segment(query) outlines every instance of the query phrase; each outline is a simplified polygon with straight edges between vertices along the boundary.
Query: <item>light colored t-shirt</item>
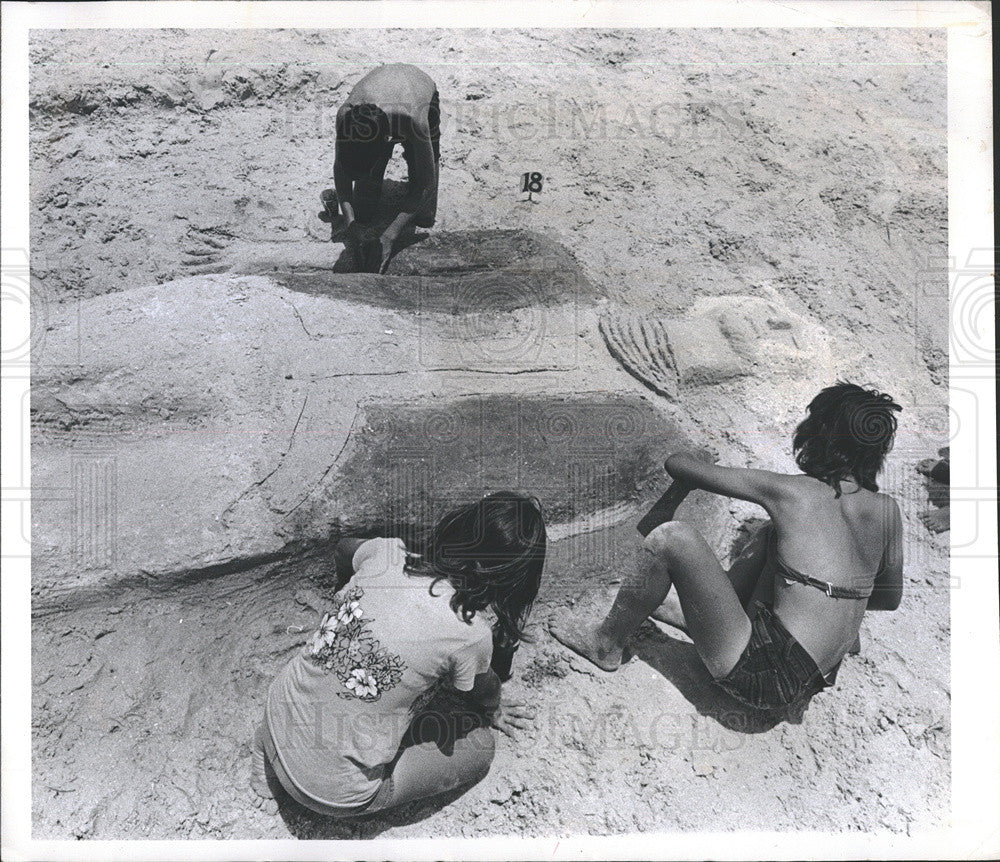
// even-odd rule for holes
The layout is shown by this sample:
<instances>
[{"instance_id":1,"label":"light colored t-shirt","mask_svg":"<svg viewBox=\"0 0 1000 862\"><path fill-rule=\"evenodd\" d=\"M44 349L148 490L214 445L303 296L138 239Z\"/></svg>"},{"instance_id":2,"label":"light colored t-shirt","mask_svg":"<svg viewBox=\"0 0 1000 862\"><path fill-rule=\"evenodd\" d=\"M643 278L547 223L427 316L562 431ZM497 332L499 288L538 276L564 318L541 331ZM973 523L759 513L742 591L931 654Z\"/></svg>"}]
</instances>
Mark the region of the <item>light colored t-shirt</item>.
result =
<instances>
[{"instance_id":1,"label":"light colored t-shirt","mask_svg":"<svg viewBox=\"0 0 1000 862\"><path fill-rule=\"evenodd\" d=\"M492 655L492 631L481 613L467 624L448 606L453 590L446 580L438 582L429 594L431 579L404 573L405 549L402 539L372 539L359 546L353 560L355 574L345 588L337 593L323 622L309 643L283 670L269 688L265 717L278 755L287 774L301 791L326 805L351 807L365 803L376 794L383 777L383 766L394 758L403 736L428 693L444 680L459 691L471 691L476 676L488 670Z\"/></svg>"}]
</instances>

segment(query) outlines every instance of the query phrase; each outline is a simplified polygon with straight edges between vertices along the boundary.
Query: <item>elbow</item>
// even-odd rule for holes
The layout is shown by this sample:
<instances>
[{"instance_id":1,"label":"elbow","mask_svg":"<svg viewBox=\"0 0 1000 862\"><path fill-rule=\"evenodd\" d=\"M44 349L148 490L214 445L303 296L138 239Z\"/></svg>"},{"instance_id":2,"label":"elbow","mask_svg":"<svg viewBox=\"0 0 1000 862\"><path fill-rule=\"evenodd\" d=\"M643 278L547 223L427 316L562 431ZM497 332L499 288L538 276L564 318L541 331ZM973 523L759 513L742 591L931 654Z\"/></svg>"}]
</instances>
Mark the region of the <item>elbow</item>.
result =
<instances>
[{"instance_id":1,"label":"elbow","mask_svg":"<svg viewBox=\"0 0 1000 862\"><path fill-rule=\"evenodd\" d=\"M679 478L679 472L682 470L684 463L688 456L682 452L677 452L668 456L664 465L667 472L672 478Z\"/></svg>"},{"instance_id":2,"label":"elbow","mask_svg":"<svg viewBox=\"0 0 1000 862\"><path fill-rule=\"evenodd\" d=\"M902 595L902 590L889 593L879 592L874 593L868 604L868 610L893 611L898 609L901 603Z\"/></svg>"}]
</instances>

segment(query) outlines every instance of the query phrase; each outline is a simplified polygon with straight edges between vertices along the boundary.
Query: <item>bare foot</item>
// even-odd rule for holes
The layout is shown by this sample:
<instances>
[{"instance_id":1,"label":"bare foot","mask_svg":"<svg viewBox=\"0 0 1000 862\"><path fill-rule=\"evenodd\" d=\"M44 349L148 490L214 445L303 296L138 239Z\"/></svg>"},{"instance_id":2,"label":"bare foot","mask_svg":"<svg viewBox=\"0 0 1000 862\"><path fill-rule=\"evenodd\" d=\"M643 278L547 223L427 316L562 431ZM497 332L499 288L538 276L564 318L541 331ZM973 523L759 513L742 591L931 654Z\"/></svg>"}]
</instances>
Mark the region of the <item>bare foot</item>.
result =
<instances>
[{"instance_id":1,"label":"bare foot","mask_svg":"<svg viewBox=\"0 0 1000 862\"><path fill-rule=\"evenodd\" d=\"M265 753L260 741L261 726L257 726L252 743L250 785L254 794L253 801L256 807L270 815L277 814L278 806L270 787L268 780L268 766Z\"/></svg>"},{"instance_id":2,"label":"bare foot","mask_svg":"<svg viewBox=\"0 0 1000 862\"><path fill-rule=\"evenodd\" d=\"M651 615L653 619L667 624L682 631L686 634L688 633L686 622L676 591L672 590L664 601Z\"/></svg>"},{"instance_id":3,"label":"bare foot","mask_svg":"<svg viewBox=\"0 0 1000 862\"><path fill-rule=\"evenodd\" d=\"M945 507L921 514L920 518L929 531L936 533L941 533L950 530L950 506L943 506Z\"/></svg>"},{"instance_id":4,"label":"bare foot","mask_svg":"<svg viewBox=\"0 0 1000 862\"><path fill-rule=\"evenodd\" d=\"M553 612L548 621L549 631L555 639L574 652L587 659L601 669L610 672L617 670L624 661L623 647L608 642L598 635L598 628L603 616L592 607L596 602L579 603L573 608L564 608ZM610 603L606 603L604 607L610 607Z\"/></svg>"}]
</instances>

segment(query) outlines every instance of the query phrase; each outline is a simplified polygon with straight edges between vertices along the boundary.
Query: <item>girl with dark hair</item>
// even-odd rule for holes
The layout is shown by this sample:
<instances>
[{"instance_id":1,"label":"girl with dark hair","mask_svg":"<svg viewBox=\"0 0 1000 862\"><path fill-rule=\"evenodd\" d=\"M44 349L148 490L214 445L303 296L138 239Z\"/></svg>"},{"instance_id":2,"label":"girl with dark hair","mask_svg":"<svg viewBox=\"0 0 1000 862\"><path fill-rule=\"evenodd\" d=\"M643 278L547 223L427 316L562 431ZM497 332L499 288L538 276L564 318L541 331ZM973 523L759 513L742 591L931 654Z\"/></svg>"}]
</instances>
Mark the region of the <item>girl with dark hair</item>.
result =
<instances>
[{"instance_id":1,"label":"girl with dark hair","mask_svg":"<svg viewBox=\"0 0 1000 862\"><path fill-rule=\"evenodd\" d=\"M554 637L604 670L613 671L620 665L627 640L649 615L687 630L715 682L734 697L755 708L780 710L805 700L834 682L843 657L856 642L865 610L896 610L902 595L902 527L899 509L893 498L877 492L876 477L893 442L899 405L886 395L845 382L822 390L808 406L808 415L795 432L793 446L802 474L789 475L760 470L722 467L686 453L671 454L664 465L674 481L662 506L661 523L646 535L639 572L624 582L604 620L581 620L570 614L552 621ZM695 488L757 503L772 519L727 573L698 530L671 517L690 490Z\"/></svg>"},{"instance_id":2,"label":"girl with dark hair","mask_svg":"<svg viewBox=\"0 0 1000 862\"><path fill-rule=\"evenodd\" d=\"M465 726L458 728L451 717L423 711L441 685L463 694L470 706L486 714L495 728L524 728L531 714L519 704L500 704L501 679L491 666L495 646L508 655L516 648L540 584L546 549L544 521L536 499L501 491L444 515L418 553L410 553L400 538L344 539L337 547L338 565L350 571L310 641L276 678L269 689L264 716L255 733L251 782L262 806L275 811L271 788L276 780L294 800L317 812L334 816L368 814L470 785L486 776L495 747L493 733L469 712L460 715ZM492 631L485 614L495 619Z\"/></svg>"}]
</instances>

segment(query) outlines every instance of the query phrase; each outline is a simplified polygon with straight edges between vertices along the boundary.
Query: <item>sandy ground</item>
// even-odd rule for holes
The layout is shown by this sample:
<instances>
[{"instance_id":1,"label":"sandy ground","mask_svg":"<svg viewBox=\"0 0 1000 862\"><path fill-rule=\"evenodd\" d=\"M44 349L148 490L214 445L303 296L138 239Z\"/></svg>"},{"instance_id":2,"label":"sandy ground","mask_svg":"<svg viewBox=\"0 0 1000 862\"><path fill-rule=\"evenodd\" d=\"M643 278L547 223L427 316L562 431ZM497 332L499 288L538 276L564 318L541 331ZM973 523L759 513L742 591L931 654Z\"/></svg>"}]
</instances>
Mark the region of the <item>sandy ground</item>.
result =
<instances>
[{"instance_id":1,"label":"sandy ground","mask_svg":"<svg viewBox=\"0 0 1000 862\"><path fill-rule=\"evenodd\" d=\"M600 834L643 831L756 829L883 830L915 834L948 821L950 713L948 536L930 536L918 519L929 499L914 465L946 441L947 285L926 274L946 253L945 35L931 31L659 32L392 32L379 37L379 60L421 64L440 84L444 117L439 221L430 238L399 255L386 278L328 274L341 252L317 217L319 190L332 184L332 124L337 105L372 59L371 34L286 31L264 35L173 31L38 33L32 38L31 161L33 304L49 323L33 372L33 476L48 487L67 486L79 453L97 448L116 459L117 555L87 569L69 549L72 508L42 501L33 513L33 808L35 837L301 837ZM539 704L536 728L514 741L503 736L491 775L460 798L345 827L286 806L272 819L247 804L248 738L269 680L317 620L330 577L325 547L332 518L374 530L400 495L367 482L416 426L441 459L460 457L480 465L462 492L514 479L545 485L555 536L528 644L519 651L511 691ZM838 377L879 384L906 408L884 487L900 499L907 537L906 595L899 611L864 620L862 654L844 663L836 689L817 698L801 718L769 725L717 694L684 637L651 624L636 644L636 658L614 676L602 674L555 644L543 627L550 610L612 587L636 552L635 518L661 487L658 446L710 439L726 461L789 470L789 435L814 390ZM688 344L665 396L649 390L607 352L601 322L638 312ZM610 458L618 478L565 501L557 468L575 443L620 414L645 417ZM517 430L527 402L551 423L516 452L484 445L494 462L458 445L468 427ZM686 510L725 555L758 510L701 499ZM461 354L462 339L509 344L541 313L552 336L536 353L505 355L500 371ZM694 363L701 345L691 332L718 338L728 363ZM547 178L536 203L520 201L519 174L536 169ZM504 256L543 259L537 280L504 269ZM472 309L441 297L466 295L455 286L479 286ZM760 317L778 334L739 328ZM376 502L349 508L344 489Z\"/></svg>"}]
</instances>

